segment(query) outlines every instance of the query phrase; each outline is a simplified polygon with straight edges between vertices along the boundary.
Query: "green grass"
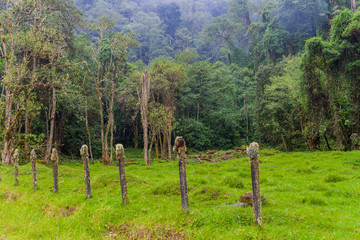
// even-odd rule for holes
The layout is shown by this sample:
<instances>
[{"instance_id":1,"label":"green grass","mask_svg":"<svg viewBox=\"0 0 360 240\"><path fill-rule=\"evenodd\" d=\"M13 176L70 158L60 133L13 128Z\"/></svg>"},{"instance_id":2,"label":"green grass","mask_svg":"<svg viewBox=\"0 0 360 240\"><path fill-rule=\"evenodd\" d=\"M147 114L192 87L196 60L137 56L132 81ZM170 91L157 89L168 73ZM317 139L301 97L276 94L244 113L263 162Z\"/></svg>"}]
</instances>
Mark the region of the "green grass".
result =
<instances>
[{"instance_id":1,"label":"green grass","mask_svg":"<svg viewBox=\"0 0 360 240\"><path fill-rule=\"evenodd\" d=\"M154 162L152 166L132 165L126 167L130 205L122 205L118 170L116 166L104 166L99 163L90 166L91 172L92 199L85 199L83 170L81 162L62 163L59 168L59 194L52 194L52 170L46 166L38 165L38 190L32 191L31 164L20 166L19 186L13 186L13 167L0 165L0 239L173 239L360 239L360 180L359 151L345 152L286 153L262 154L260 170L261 192L266 197L266 204L263 208L263 230L258 229L253 223L253 213L250 207L244 208L228 207L240 200L240 195L251 191L251 178L248 158L244 158L221 162L200 164L190 160L187 166L187 173L190 211L188 215L183 214L181 208L178 169L178 162L162 163ZM129 159L140 158L142 154L132 149L126 151Z\"/></svg>"}]
</instances>

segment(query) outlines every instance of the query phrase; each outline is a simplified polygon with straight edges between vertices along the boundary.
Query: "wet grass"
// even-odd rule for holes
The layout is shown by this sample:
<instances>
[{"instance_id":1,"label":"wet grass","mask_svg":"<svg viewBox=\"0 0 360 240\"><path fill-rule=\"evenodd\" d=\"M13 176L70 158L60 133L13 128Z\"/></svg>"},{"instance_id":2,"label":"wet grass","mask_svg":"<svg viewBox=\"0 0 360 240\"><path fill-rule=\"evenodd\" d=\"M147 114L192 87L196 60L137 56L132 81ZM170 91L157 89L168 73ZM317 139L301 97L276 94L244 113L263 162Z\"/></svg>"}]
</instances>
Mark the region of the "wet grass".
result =
<instances>
[{"instance_id":1,"label":"wet grass","mask_svg":"<svg viewBox=\"0 0 360 240\"><path fill-rule=\"evenodd\" d=\"M104 166L99 163L90 166L90 172L93 198L85 199L83 171L81 161L62 162L59 168L59 194L52 193L52 175L51 168L38 164L38 190L32 191L31 164L20 166L19 186L14 186L13 167L0 165L0 239L163 239L360 239L360 212L359 208L360 186L360 151L348 152L281 153L265 151L261 156L260 175L261 191L264 195L267 203L263 208L263 230L258 229L253 223L253 213L250 207L245 208L229 207L240 200L240 195L251 191L251 178L248 158L243 158L215 163L197 163L189 160L187 172L190 212L187 216L181 210L179 179L177 162L161 163L154 161L153 166L131 165L126 167L130 205L124 206L122 203L117 166ZM127 159L141 159L141 152L133 149L126 150Z\"/></svg>"}]
</instances>

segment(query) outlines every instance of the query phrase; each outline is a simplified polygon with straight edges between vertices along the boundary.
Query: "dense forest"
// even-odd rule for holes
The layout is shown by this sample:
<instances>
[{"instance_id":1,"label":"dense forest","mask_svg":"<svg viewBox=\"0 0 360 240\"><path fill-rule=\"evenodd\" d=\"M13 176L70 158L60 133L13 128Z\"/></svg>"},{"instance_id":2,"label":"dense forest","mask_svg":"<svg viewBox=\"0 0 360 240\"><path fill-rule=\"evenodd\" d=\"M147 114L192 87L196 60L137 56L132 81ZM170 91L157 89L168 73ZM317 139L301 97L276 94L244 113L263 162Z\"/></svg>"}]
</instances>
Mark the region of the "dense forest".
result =
<instances>
[{"instance_id":1,"label":"dense forest","mask_svg":"<svg viewBox=\"0 0 360 240\"><path fill-rule=\"evenodd\" d=\"M353 0L104 0L4 0L0 8L0 35L1 39L0 60L1 90L0 109L2 113L0 118L2 162L11 165L14 149L19 148L23 156L28 156L32 148L36 149L47 162L55 145L63 154L78 156L81 145L85 143L90 147L91 158L100 158L105 165L113 160L115 143L122 143L127 147L144 148L146 164L150 164L152 158L171 158L171 145L176 136L183 136L190 148L199 150L212 149L227 149L248 144L256 140L263 146L273 146L287 151L300 150L350 150L358 147L360 130L360 15Z\"/></svg>"}]
</instances>

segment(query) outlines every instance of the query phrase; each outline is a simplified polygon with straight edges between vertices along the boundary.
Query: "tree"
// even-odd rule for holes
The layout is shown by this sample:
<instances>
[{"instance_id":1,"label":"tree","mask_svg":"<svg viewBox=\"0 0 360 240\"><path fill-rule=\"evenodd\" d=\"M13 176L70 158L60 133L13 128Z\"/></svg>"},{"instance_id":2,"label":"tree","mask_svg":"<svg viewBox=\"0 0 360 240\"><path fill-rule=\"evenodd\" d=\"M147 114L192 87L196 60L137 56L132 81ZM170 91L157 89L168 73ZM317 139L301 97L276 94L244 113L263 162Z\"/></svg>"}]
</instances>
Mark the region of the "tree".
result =
<instances>
[{"instance_id":1,"label":"tree","mask_svg":"<svg viewBox=\"0 0 360 240\"><path fill-rule=\"evenodd\" d=\"M129 48L134 48L138 45L134 38L134 33L129 33L125 34L119 33L114 33L110 32L113 25L113 21L106 17L102 17L98 23L91 24L89 28L97 33L97 41L92 44L93 52L91 65L94 66L94 70L88 65L88 70L95 84L99 107L98 111L100 116L101 124L102 159L103 164L109 164L112 160L114 119L114 97L118 90L117 88L123 77L126 66L126 62ZM105 124L105 114L107 114L108 121ZM110 135L110 147L109 144L109 133ZM107 112L103 112L105 108Z\"/></svg>"},{"instance_id":2,"label":"tree","mask_svg":"<svg viewBox=\"0 0 360 240\"><path fill-rule=\"evenodd\" d=\"M150 80L151 78L148 72L147 73L146 71L142 73L140 79L139 77L140 83L140 88L137 89L137 92L139 101L141 117L141 120L143 128L144 152L144 157L145 165L147 166L151 165L151 160L149 157L148 149L149 145L148 138L148 105L150 97Z\"/></svg>"},{"instance_id":3,"label":"tree","mask_svg":"<svg viewBox=\"0 0 360 240\"><path fill-rule=\"evenodd\" d=\"M0 30L2 32L1 51L1 55L4 60L4 70L2 76L2 84L5 90L5 114L4 145L2 157L2 163L11 164L11 155L17 144L19 144L18 139L17 129L21 124L22 115L26 113L24 103L26 103L32 95L32 91L51 78L61 66L61 62L71 39L73 28L79 20L79 14L74 6L65 1L59 0L50 0L46 1L34 0L29 1L21 0L19 1L10 0L2 2L0 17L3 23ZM72 23L63 27L57 20L67 20Z\"/></svg>"},{"instance_id":4,"label":"tree","mask_svg":"<svg viewBox=\"0 0 360 240\"><path fill-rule=\"evenodd\" d=\"M181 22L181 15L180 8L177 4L173 2L174 3L162 4L158 5L157 7L157 11L158 15L165 25L166 27L165 33L171 35L169 36L174 37L177 29Z\"/></svg>"},{"instance_id":5,"label":"tree","mask_svg":"<svg viewBox=\"0 0 360 240\"><path fill-rule=\"evenodd\" d=\"M172 116L175 106L175 96L178 91L183 84L185 80L186 74L184 67L182 65L175 63L162 61L158 61L153 64L151 71L152 83L152 97L154 101L161 103L167 108L166 119L166 125L164 125L165 130L163 132L163 138L161 152L161 157L164 158L167 143L168 148L168 152L169 160L171 160L171 144L172 122L173 124Z\"/></svg>"}]
</instances>

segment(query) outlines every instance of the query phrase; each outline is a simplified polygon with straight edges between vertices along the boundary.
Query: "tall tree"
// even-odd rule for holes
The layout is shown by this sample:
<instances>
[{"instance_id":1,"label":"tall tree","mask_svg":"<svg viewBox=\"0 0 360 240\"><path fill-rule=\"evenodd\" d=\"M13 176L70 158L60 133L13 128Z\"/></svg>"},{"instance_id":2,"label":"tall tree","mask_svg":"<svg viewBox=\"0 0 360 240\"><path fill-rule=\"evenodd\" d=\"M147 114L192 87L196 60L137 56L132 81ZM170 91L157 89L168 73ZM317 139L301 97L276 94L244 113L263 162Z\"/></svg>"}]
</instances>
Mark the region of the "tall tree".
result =
<instances>
[{"instance_id":1,"label":"tall tree","mask_svg":"<svg viewBox=\"0 0 360 240\"><path fill-rule=\"evenodd\" d=\"M148 105L150 97L150 81L151 77L147 71L144 71L139 78L140 82L139 88L137 90L138 97L139 101L141 117L141 120L143 128L144 153L144 157L145 165L147 166L151 165L151 159L149 159L149 155L148 150L149 146L148 131Z\"/></svg>"},{"instance_id":2,"label":"tall tree","mask_svg":"<svg viewBox=\"0 0 360 240\"><path fill-rule=\"evenodd\" d=\"M32 96L33 90L39 86L42 82L50 81L52 73L60 68L62 60L69 45L74 28L79 18L79 14L75 7L66 1L62 0L49 0L45 1L35 0L10 0L2 2L0 17L3 23L0 30L2 32L1 51L1 55L4 60L4 72L2 76L2 84L5 90L5 122L4 145L2 157L2 163L11 164L11 155L15 147L18 143L16 130L19 126L19 121L24 113L26 113L24 104ZM59 20L68 20L71 24L63 26Z\"/></svg>"},{"instance_id":3,"label":"tall tree","mask_svg":"<svg viewBox=\"0 0 360 240\"><path fill-rule=\"evenodd\" d=\"M97 24L91 24L90 29L94 31L97 35L97 41L92 44L93 53L91 61L93 68L87 64L89 73L92 77L95 84L99 107L98 109L101 123L102 160L103 164L108 164L112 161L111 156L112 150L114 122L114 101L115 95L118 91L118 86L124 75L129 48L134 48L138 45L134 38L134 33L129 33L125 34L119 33L112 33L111 30L114 24L112 20L106 17L102 17ZM109 133L110 135L110 147L109 144ZM108 119L107 123L104 119Z\"/></svg>"}]
</instances>

